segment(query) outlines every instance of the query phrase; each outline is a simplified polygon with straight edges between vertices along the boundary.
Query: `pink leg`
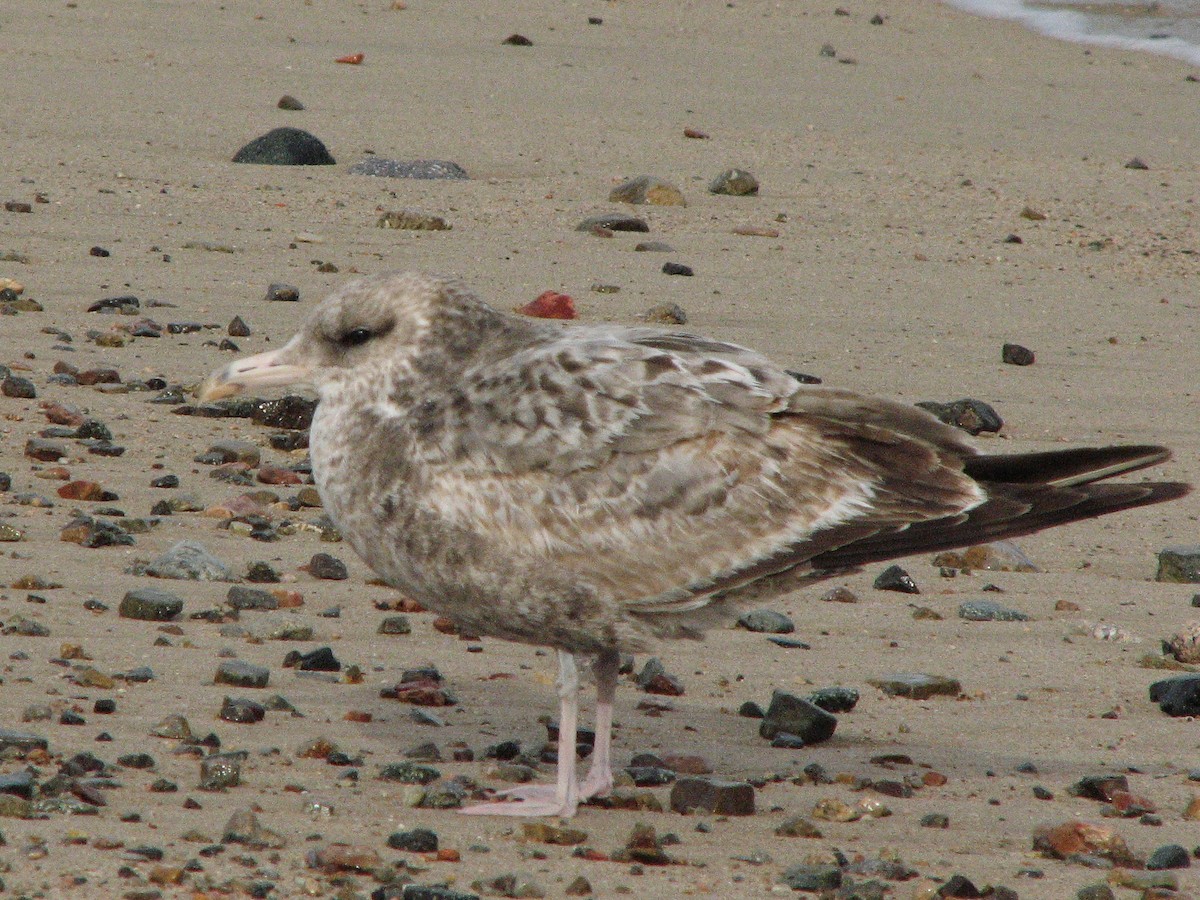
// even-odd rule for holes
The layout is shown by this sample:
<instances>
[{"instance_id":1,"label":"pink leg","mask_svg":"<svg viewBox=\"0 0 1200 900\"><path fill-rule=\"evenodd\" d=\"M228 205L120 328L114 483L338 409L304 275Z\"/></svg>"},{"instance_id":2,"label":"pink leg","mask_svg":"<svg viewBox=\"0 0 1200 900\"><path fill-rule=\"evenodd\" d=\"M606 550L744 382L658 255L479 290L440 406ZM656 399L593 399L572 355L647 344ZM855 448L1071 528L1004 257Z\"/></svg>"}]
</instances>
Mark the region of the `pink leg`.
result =
<instances>
[{"instance_id":1,"label":"pink leg","mask_svg":"<svg viewBox=\"0 0 1200 900\"><path fill-rule=\"evenodd\" d=\"M475 815L547 816L571 817L575 814L580 797L575 767L578 719L578 697L579 689L578 672L574 656L566 651L559 651L558 691L560 698L560 716L557 752L557 778L555 787L545 785L525 786L497 793L497 800L462 808L461 813ZM611 699L608 713L611 721ZM614 666L614 686L616 670Z\"/></svg>"},{"instance_id":2,"label":"pink leg","mask_svg":"<svg viewBox=\"0 0 1200 900\"><path fill-rule=\"evenodd\" d=\"M611 745L613 708L618 677L619 655L615 650L602 652L592 663L596 681L597 699L595 730L595 741L590 768L580 788L580 799L585 800L594 797L605 797L612 793L613 785Z\"/></svg>"}]
</instances>

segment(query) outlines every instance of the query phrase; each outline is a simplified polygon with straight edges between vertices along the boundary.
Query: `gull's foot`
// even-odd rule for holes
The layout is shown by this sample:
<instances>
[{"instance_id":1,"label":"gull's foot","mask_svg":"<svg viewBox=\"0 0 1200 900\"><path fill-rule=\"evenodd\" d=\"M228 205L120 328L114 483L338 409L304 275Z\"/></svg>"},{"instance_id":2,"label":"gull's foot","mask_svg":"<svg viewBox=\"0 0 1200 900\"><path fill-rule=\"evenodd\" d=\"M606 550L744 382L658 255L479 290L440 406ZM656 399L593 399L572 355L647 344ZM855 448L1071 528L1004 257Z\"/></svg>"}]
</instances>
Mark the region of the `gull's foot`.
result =
<instances>
[{"instance_id":1,"label":"gull's foot","mask_svg":"<svg viewBox=\"0 0 1200 900\"><path fill-rule=\"evenodd\" d=\"M611 770L606 770L598 774L594 770L589 772L580 785L579 790L580 801L596 798L603 798L611 795L614 785Z\"/></svg>"},{"instance_id":2,"label":"gull's foot","mask_svg":"<svg viewBox=\"0 0 1200 900\"><path fill-rule=\"evenodd\" d=\"M553 816L567 818L574 815L578 807L578 802L569 802L559 798L555 787L548 785L529 785L498 792L493 800L459 809L459 813L471 815L526 816Z\"/></svg>"}]
</instances>

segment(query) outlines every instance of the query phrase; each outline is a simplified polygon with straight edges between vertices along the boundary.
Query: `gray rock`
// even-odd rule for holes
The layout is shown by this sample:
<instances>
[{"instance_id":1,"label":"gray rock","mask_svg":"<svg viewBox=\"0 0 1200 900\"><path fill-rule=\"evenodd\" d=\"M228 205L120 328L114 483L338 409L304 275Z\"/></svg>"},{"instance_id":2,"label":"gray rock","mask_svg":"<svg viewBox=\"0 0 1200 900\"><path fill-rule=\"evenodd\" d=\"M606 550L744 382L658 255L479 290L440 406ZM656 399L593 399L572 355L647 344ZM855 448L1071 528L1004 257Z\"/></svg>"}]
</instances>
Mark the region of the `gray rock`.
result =
<instances>
[{"instance_id":1,"label":"gray rock","mask_svg":"<svg viewBox=\"0 0 1200 900\"><path fill-rule=\"evenodd\" d=\"M1149 697L1152 702L1158 703L1163 712L1172 716L1200 716L1200 675L1192 674L1176 677L1152 683L1149 688Z\"/></svg>"},{"instance_id":2,"label":"gray rock","mask_svg":"<svg viewBox=\"0 0 1200 900\"><path fill-rule=\"evenodd\" d=\"M230 607L239 610L273 610L278 609L279 605L278 599L267 591L238 585L232 585L227 593L226 602Z\"/></svg>"},{"instance_id":3,"label":"gray rock","mask_svg":"<svg viewBox=\"0 0 1200 900\"><path fill-rule=\"evenodd\" d=\"M317 553L312 556L308 564L308 572L315 578L326 580L344 580L348 578L348 571L346 566L342 561L327 553Z\"/></svg>"},{"instance_id":4,"label":"gray rock","mask_svg":"<svg viewBox=\"0 0 1200 900\"><path fill-rule=\"evenodd\" d=\"M1029 621L1029 616L1022 612L1005 606L994 601L980 599L965 602L959 606L958 614L960 618L970 621Z\"/></svg>"},{"instance_id":5,"label":"gray rock","mask_svg":"<svg viewBox=\"0 0 1200 900\"><path fill-rule=\"evenodd\" d=\"M336 161L318 138L304 130L288 127L279 127L251 141L238 150L231 160L235 163L270 165L333 165Z\"/></svg>"},{"instance_id":6,"label":"gray rock","mask_svg":"<svg viewBox=\"0 0 1200 900\"><path fill-rule=\"evenodd\" d=\"M422 828L416 828L411 830L392 833L387 839L388 848L416 853L426 853L438 851L439 843L437 834L431 830Z\"/></svg>"},{"instance_id":7,"label":"gray rock","mask_svg":"<svg viewBox=\"0 0 1200 900\"><path fill-rule=\"evenodd\" d=\"M1160 870L1184 868L1190 867L1190 854L1183 846L1176 844L1160 846L1148 858L1146 864L1147 870Z\"/></svg>"},{"instance_id":8,"label":"gray rock","mask_svg":"<svg viewBox=\"0 0 1200 900\"><path fill-rule=\"evenodd\" d=\"M381 766L378 776L380 780L409 784L428 785L441 778L441 773L437 768L410 761L388 764Z\"/></svg>"},{"instance_id":9,"label":"gray rock","mask_svg":"<svg viewBox=\"0 0 1200 900\"><path fill-rule=\"evenodd\" d=\"M795 631L794 622L785 614L770 609L759 609L746 612L738 620L736 625L753 632L775 634L789 634Z\"/></svg>"},{"instance_id":10,"label":"gray rock","mask_svg":"<svg viewBox=\"0 0 1200 900\"><path fill-rule=\"evenodd\" d=\"M726 170L715 177L709 185L709 191L715 194L737 196L757 195L759 189L759 184L756 178L749 172L734 168Z\"/></svg>"},{"instance_id":11,"label":"gray rock","mask_svg":"<svg viewBox=\"0 0 1200 900\"><path fill-rule=\"evenodd\" d=\"M962 691L961 683L955 679L941 676L917 673L898 673L875 679L869 679L868 683L890 696L921 700L937 696L957 697Z\"/></svg>"},{"instance_id":12,"label":"gray rock","mask_svg":"<svg viewBox=\"0 0 1200 900\"><path fill-rule=\"evenodd\" d=\"M120 603L118 612L120 617L150 621L170 621L180 614L183 608L183 599L172 593L154 588L137 588L127 592Z\"/></svg>"},{"instance_id":13,"label":"gray rock","mask_svg":"<svg viewBox=\"0 0 1200 900\"><path fill-rule=\"evenodd\" d=\"M402 161L370 156L350 166L348 170L350 174L377 177L420 179L428 180L439 179L468 179L469 175L463 167L451 161L422 159L407 161Z\"/></svg>"},{"instance_id":14,"label":"gray rock","mask_svg":"<svg viewBox=\"0 0 1200 900\"><path fill-rule=\"evenodd\" d=\"M670 807L673 811L688 814L695 810L722 815L752 815L755 810L755 794L753 786L746 782L733 782L710 777L685 777L677 780L672 788L670 796Z\"/></svg>"},{"instance_id":15,"label":"gray rock","mask_svg":"<svg viewBox=\"0 0 1200 900\"><path fill-rule=\"evenodd\" d=\"M658 177L649 175L641 175L627 180L613 188L608 197L610 202L623 202L633 204L645 204L682 207L687 205L682 193L676 186Z\"/></svg>"},{"instance_id":16,"label":"gray rock","mask_svg":"<svg viewBox=\"0 0 1200 900\"><path fill-rule=\"evenodd\" d=\"M381 622L376 633L382 634L399 635L406 635L411 633L411 625L409 619L405 616L399 615L385 617Z\"/></svg>"},{"instance_id":17,"label":"gray rock","mask_svg":"<svg viewBox=\"0 0 1200 900\"><path fill-rule=\"evenodd\" d=\"M240 784L241 767L247 755L244 751L211 754L201 760L201 775L200 788L207 790L223 790Z\"/></svg>"},{"instance_id":18,"label":"gray rock","mask_svg":"<svg viewBox=\"0 0 1200 900\"><path fill-rule=\"evenodd\" d=\"M227 696L223 698L219 714L219 718L224 721L241 724L252 724L261 721L265 718L265 709L263 705L247 698L234 698Z\"/></svg>"},{"instance_id":19,"label":"gray rock","mask_svg":"<svg viewBox=\"0 0 1200 900\"><path fill-rule=\"evenodd\" d=\"M829 865L811 865L801 864L790 867L784 872L781 881L793 890L814 893L836 890L842 883L842 873L840 867Z\"/></svg>"},{"instance_id":20,"label":"gray rock","mask_svg":"<svg viewBox=\"0 0 1200 900\"><path fill-rule=\"evenodd\" d=\"M226 660L220 664L214 677L214 683L246 688L265 688L269 681L269 669L240 660Z\"/></svg>"},{"instance_id":21,"label":"gray rock","mask_svg":"<svg viewBox=\"0 0 1200 900\"><path fill-rule=\"evenodd\" d=\"M45 737L32 733L6 728L0 728L0 751L14 749L26 753L36 750L48 750L48 741Z\"/></svg>"},{"instance_id":22,"label":"gray rock","mask_svg":"<svg viewBox=\"0 0 1200 900\"><path fill-rule=\"evenodd\" d=\"M1182 583L1200 583L1200 544L1195 545L1177 545L1164 548L1158 555L1158 567L1156 578L1159 582Z\"/></svg>"},{"instance_id":23,"label":"gray rock","mask_svg":"<svg viewBox=\"0 0 1200 900\"><path fill-rule=\"evenodd\" d=\"M800 738L806 744L815 744L829 739L835 733L837 721L834 716L811 701L786 692L775 690L759 729L760 736L770 741L782 732Z\"/></svg>"},{"instance_id":24,"label":"gray rock","mask_svg":"<svg viewBox=\"0 0 1200 900\"><path fill-rule=\"evenodd\" d=\"M178 543L146 566L144 573L151 576L170 579L212 581L232 581L236 579L229 567L213 555L199 542L185 540Z\"/></svg>"}]
</instances>

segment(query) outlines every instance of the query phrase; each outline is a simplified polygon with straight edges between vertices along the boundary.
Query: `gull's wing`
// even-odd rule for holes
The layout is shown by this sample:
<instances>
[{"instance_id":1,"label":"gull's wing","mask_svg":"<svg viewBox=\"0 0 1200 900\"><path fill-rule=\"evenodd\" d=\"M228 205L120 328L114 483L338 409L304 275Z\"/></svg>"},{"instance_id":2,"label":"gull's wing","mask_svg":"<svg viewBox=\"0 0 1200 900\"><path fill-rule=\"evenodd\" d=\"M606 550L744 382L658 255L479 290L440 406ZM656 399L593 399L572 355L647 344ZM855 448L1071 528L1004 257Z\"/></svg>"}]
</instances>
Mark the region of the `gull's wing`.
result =
<instances>
[{"instance_id":1,"label":"gull's wing","mask_svg":"<svg viewBox=\"0 0 1200 900\"><path fill-rule=\"evenodd\" d=\"M963 471L963 459L973 453L958 432L914 408L826 388L801 385L763 357L733 345L646 329L597 329L566 332L563 338L477 366L458 379L447 403L418 405L415 415L416 453L427 476L420 500L452 527L486 535L496 553L567 573L628 606L631 612L662 613L703 606L714 589L735 585L739 571L786 569L857 538L959 513L984 501L982 490Z\"/></svg>"}]
</instances>

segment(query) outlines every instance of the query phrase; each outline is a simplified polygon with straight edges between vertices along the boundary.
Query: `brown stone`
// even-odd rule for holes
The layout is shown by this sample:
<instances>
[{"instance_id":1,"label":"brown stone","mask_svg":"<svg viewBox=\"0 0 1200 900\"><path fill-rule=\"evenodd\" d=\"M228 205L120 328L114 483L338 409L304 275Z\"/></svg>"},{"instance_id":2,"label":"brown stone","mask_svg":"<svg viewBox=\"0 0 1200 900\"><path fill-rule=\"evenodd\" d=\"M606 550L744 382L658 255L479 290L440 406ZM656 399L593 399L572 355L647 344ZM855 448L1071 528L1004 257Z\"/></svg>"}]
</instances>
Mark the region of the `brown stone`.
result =
<instances>
[{"instance_id":1,"label":"brown stone","mask_svg":"<svg viewBox=\"0 0 1200 900\"><path fill-rule=\"evenodd\" d=\"M383 863L379 853L369 846L335 843L316 850L313 855L315 866L331 872L348 871L358 871L369 872L379 867Z\"/></svg>"},{"instance_id":2,"label":"brown stone","mask_svg":"<svg viewBox=\"0 0 1200 900\"><path fill-rule=\"evenodd\" d=\"M110 368L95 368L81 372L76 375L76 379L79 384L88 386L105 383L121 383L121 378L117 370Z\"/></svg>"},{"instance_id":3,"label":"brown stone","mask_svg":"<svg viewBox=\"0 0 1200 900\"><path fill-rule=\"evenodd\" d=\"M96 502L101 501L111 502L119 499L117 493L105 490L99 483L83 480L76 480L63 485L57 489L57 493L60 497L67 499Z\"/></svg>"},{"instance_id":4,"label":"brown stone","mask_svg":"<svg viewBox=\"0 0 1200 900\"><path fill-rule=\"evenodd\" d=\"M300 475L289 469L281 467L267 465L259 468L256 476L258 481L265 484L278 485L294 485L301 484L303 480Z\"/></svg>"},{"instance_id":5,"label":"brown stone","mask_svg":"<svg viewBox=\"0 0 1200 900\"><path fill-rule=\"evenodd\" d=\"M1075 854L1097 856L1109 860L1118 866L1140 867L1143 862L1132 854L1123 838L1111 829L1079 821L1069 821L1058 825L1035 829L1033 837L1033 849L1051 858L1064 859Z\"/></svg>"},{"instance_id":6,"label":"brown stone","mask_svg":"<svg viewBox=\"0 0 1200 900\"><path fill-rule=\"evenodd\" d=\"M694 810L723 815L752 815L755 810L755 795L753 786L746 782L734 782L706 777L688 777L677 780L671 789L670 806L673 811L687 814Z\"/></svg>"}]
</instances>

